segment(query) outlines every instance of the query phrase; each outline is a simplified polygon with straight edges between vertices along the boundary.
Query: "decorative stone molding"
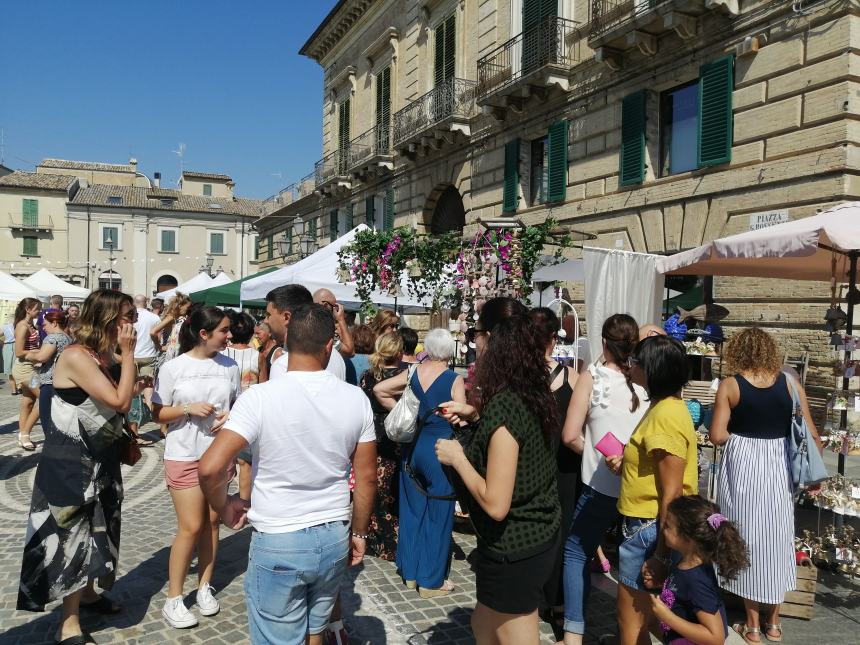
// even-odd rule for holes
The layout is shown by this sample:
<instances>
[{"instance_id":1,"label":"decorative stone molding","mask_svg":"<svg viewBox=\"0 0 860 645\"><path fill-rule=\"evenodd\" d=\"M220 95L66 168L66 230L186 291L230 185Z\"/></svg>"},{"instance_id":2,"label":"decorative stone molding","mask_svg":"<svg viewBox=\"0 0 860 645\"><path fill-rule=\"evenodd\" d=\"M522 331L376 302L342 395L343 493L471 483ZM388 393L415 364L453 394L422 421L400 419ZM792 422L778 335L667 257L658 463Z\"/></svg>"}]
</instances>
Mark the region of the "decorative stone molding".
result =
<instances>
[{"instance_id":1,"label":"decorative stone molding","mask_svg":"<svg viewBox=\"0 0 860 645\"><path fill-rule=\"evenodd\" d=\"M343 40L347 33L366 12L376 0L349 0L338 4L302 47L299 53L320 62L326 57L337 44Z\"/></svg>"},{"instance_id":2,"label":"decorative stone molding","mask_svg":"<svg viewBox=\"0 0 860 645\"><path fill-rule=\"evenodd\" d=\"M331 79L329 86L333 95L330 95L331 100L335 101L339 93L337 89L348 82L349 84L349 93L352 97L355 93L357 84L356 77L356 67L352 65L348 65Z\"/></svg>"},{"instance_id":3,"label":"decorative stone molding","mask_svg":"<svg viewBox=\"0 0 860 645\"><path fill-rule=\"evenodd\" d=\"M373 68L376 61L384 57L390 48L390 55L392 62L396 62L398 54L399 34L398 30L393 27L389 27L374 41L363 51L362 56L367 61L369 68Z\"/></svg>"}]
</instances>

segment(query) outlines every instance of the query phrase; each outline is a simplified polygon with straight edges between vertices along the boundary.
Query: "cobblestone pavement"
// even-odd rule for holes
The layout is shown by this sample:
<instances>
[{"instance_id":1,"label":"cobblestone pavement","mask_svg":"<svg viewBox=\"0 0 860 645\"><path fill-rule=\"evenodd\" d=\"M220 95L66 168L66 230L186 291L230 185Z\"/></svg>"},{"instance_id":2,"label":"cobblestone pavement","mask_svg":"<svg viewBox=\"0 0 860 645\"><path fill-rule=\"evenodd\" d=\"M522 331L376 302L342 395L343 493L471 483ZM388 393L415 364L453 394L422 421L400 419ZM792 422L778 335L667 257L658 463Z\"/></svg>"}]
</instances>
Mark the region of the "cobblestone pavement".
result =
<instances>
[{"instance_id":1,"label":"cobblestone pavement","mask_svg":"<svg viewBox=\"0 0 860 645\"><path fill-rule=\"evenodd\" d=\"M174 630L165 625L159 613L165 598L168 551L175 528L174 512L163 483L162 446L143 449L143 459L133 468L124 468L126 495L124 504L119 575L112 594L124 605L124 612L112 617L83 614L84 625L100 643L227 643L234 645L248 642L242 585L250 533L248 529L235 533L223 528L214 584L222 609L216 617L201 617L199 626L189 630ZM475 539L466 532L455 532L455 550L451 578L458 590L448 597L426 601L402 586L392 563L368 558L362 566L351 571L341 595L352 644L401 645L474 643L468 623L474 602L474 578L468 561ZM40 453L24 453L15 446L18 398L10 396L6 384L0 382L0 645L50 643L59 618L58 605L52 605L44 615L15 611L23 537L33 478ZM813 621L785 619L785 644L811 643L823 636L831 643L857 643L860 589L848 579L824 574ZM595 643L598 635L615 630L614 607L615 584L610 577L594 576L595 588L589 608L589 631L585 643ZM196 572L193 567L186 585L187 603L192 603ZM549 626L542 624L542 643L554 643ZM38 425L33 439L42 440Z\"/></svg>"}]
</instances>

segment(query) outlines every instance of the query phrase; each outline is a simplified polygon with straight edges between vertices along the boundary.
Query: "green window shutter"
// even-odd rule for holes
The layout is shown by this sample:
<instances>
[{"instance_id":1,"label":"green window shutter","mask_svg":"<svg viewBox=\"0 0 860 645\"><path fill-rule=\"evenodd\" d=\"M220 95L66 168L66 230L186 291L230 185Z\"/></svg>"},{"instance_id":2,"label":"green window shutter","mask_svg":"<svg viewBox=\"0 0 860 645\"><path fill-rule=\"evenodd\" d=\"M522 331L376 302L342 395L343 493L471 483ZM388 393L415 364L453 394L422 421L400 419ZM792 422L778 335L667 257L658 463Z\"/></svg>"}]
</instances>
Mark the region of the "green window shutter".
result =
<instances>
[{"instance_id":1,"label":"green window shutter","mask_svg":"<svg viewBox=\"0 0 860 645\"><path fill-rule=\"evenodd\" d=\"M370 196L365 199L365 224L373 230L375 217L374 208L374 196Z\"/></svg>"},{"instance_id":2,"label":"green window shutter","mask_svg":"<svg viewBox=\"0 0 860 645\"><path fill-rule=\"evenodd\" d=\"M203 187L203 195L206 196L211 196L212 194L212 185L210 184L204 184Z\"/></svg>"},{"instance_id":3,"label":"green window shutter","mask_svg":"<svg viewBox=\"0 0 860 645\"><path fill-rule=\"evenodd\" d=\"M508 142L505 146L504 181L503 186L503 212L512 212L517 210L519 199L519 138Z\"/></svg>"},{"instance_id":4,"label":"green window shutter","mask_svg":"<svg viewBox=\"0 0 860 645\"><path fill-rule=\"evenodd\" d=\"M23 237L23 250L22 255L27 256L38 256L38 237Z\"/></svg>"},{"instance_id":5,"label":"green window shutter","mask_svg":"<svg viewBox=\"0 0 860 645\"><path fill-rule=\"evenodd\" d=\"M224 254L224 233L211 233L210 236L210 253L219 255Z\"/></svg>"},{"instance_id":6,"label":"green window shutter","mask_svg":"<svg viewBox=\"0 0 860 645\"><path fill-rule=\"evenodd\" d=\"M22 210L22 224L26 227L38 227L38 200L34 199L23 199Z\"/></svg>"},{"instance_id":7,"label":"green window shutter","mask_svg":"<svg viewBox=\"0 0 860 645\"><path fill-rule=\"evenodd\" d=\"M307 222L309 235L316 241L317 235L317 218L312 218Z\"/></svg>"},{"instance_id":8,"label":"green window shutter","mask_svg":"<svg viewBox=\"0 0 860 645\"><path fill-rule=\"evenodd\" d=\"M444 22L438 25L434 33L434 86L438 86L444 82L444 53L445 49L444 45L445 41L444 26Z\"/></svg>"},{"instance_id":9,"label":"green window shutter","mask_svg":"<svg viewBox=\"0 0 860 645\"><path fill-rule=\"evenodd\" d=\"M338 210L334 209L330 211L329 228L329 237L330 241L335 241L338 237Z\"/></svg>"},{"instance_id":10,"label":"green window shutter","mask_svg":"<svg viewBox=\"0 0 860 645\"><path fill-rule=\"evenodd\" d=\"M267 250L266 255L267 259L271 261L274 257L273 250L273 235L269 235L266 239Z\"/></svg>"},{"instance_id":11,"label":"green window shutter","mask_svg":"<svg viewBox=\"0 0 860 645\"><path fill-rule=\"evenodd\" d=\"M176 246L175 231L171 230L161 230L161 252L176 252Z\"/></svg>"},{"instance_id":12,"label":"green window shutter","mask_svg":"<svg viewBox=\"0 0 860 645\"><path fill-rule=\"evenodd\" d=\"M390 147L391 100L390 85L390 76L391 68L387 67L377 75L376 98L377 151L384 154L388 152Z\"/></svg>"},{"instance_id":13,"label":"green window shutter","mask_svg":"<svg viewBox=\"0 0 860 645\"><path fill-rule=\"evenodd\" d=\"M699 110L697 146L699 167L716 165L731 162L731 151L733 136L732 95L734 83L733 72L734 55L730 55L704 65L700 69L698 106Z\"/></svg>"},{"instance_id":14,"label":"green window shutter","mask_svg":"<svg viewBox=\"0 0 860 645\"><path fill-rule=\"evenodd\" d=\"M346 229L344 232L345 233L352 229L354 226L354 205L351 201L346 207L346 213L345 217Z\"/></svg>"},{"instance_id":15,"label":"green window shutter","mask_svg":"<svg viewBox=\"0 0 860 645\"><path fill-rule=\"evenodd\" d=\"M644 89L624 97L622 104L622 137L620 153L620 185L625 186L639 184L644 181L645 137L646 115L645 103L646 95Z\"/></svg>"},{"instance_id":16,"label":"green window shutter","mask_svg":"<svg viewBox=\"0 0 860 645\"><path fill-rule=\"evenodd\" d=\"M456 14L452 13L445 21L445 46L444 67L445 81L450 81L454 78L455 72L456 36L456 22L455 18Z\"/></svg>"},{"instance_id":17,"label":"green window shutter","mask_svg":"<svg viewBox=\"0 0 860 645\"><path fill-rule=\"evenodd\" d=\"M562 120L550 126L548 132L548 188L547 202L565 201L566 197L568 162L568 120Z\"/></svg>"},{"instance_id":18,"label":"green window shutter","mask_svg":"<svg viewBox=\"0 0 860 645\"><path fill-rule=\"evenodd\" d=\"M434 86L437 86L453 78L455 69L456 39L456 20L454 12L436 26L434 34Z\"/></svg>"},{"instance_id":19,"label":"green window shutter","mask_svg":"<svg viewBox=\"0 0 860 645\"><path fill-rule=\"evenodd\" d=\"M388 188L385 192L383 210L383 230L390 230L394 228L395 213L394 212L394 188Z\"/></svg>"},{"instance_id":20,"label":"green window shutter","mask_svg":"<svg viewBox=\"0 0 860 645\"><path fill-rule=\"evenodd\" d=\"M522 0L523 28L523 33L527 32L538 25L542 21L548 17L557 15L557 0Z\"/></svg>"}]
</instances>

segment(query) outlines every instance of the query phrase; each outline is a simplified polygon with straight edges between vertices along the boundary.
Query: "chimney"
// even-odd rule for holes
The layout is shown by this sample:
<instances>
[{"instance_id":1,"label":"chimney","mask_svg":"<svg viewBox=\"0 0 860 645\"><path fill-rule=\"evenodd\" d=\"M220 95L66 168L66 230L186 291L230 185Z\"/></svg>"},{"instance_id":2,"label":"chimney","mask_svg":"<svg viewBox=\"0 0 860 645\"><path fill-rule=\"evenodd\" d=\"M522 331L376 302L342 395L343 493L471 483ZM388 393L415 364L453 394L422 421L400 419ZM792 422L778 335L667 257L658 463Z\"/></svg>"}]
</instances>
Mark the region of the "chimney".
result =
<instances>
[{"instance_id":1,"label":"chimney","mask_svg":"<svg viewBox=\"0 0 860 645\"><path fill-rule=\"evenodd\" d=\"M161 174L160 172L155 172L154 175L154 185L156 188L160 188Z\"/></svg>"},{"instance_id":2,"label":"chimney","mask_svg":"<svg viewBox=\"0 0 860 645\"><path fill-rule=\"evenodd\" d=\"M137 159L132 157L133 158L130 158L128 163L131 167L133 172L137 172Z\"/></svg>"}]
</instances>

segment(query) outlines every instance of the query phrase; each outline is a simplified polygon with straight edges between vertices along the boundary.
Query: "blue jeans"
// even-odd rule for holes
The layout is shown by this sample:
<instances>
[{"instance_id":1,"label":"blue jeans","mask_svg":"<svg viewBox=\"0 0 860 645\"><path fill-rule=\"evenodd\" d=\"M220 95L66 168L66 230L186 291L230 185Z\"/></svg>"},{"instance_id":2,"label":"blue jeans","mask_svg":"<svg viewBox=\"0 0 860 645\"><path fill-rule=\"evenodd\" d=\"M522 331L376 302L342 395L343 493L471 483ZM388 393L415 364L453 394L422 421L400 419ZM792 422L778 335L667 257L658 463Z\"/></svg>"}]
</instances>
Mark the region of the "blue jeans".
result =
<instances>
[{"instance_id":1,"label":"blue jeans","mask_svg":"<svg viewBox=\"0 0 860 645\"><path fill-rule=\"evenodd\" d=\"M255 644L274 643L285 645L303 645L307 634L318 634L325 630L346 571L349 542L349 523L342 521L336 521L286 533L271 533L253 532L249 553L248 568L244 584L251 642Z\"/></svg>"},{"instance_id":2,"label":"blue jeans","mask_svg":"<svg viewBox=\"0 0 860 645\"><path fill-rule=\"evenodd\" d=\"M605 495L585 485L579 498L564 549L564 631L579 634L585 634L585 610L590 590L591 576L588 565L589 560L594 556L606 533L619 516L616 506L617 498Z\"/></svg>"},{"instance_id":3,"label":"blue jeans","mask_svg":"<svg viewBox=\"0 0 860 645\"><path fill-rule=\"evenodd\" d=\"M618 548L619 558L619 581L634 590L645 590L641 569L643 565L655 552L659 535L659 524L655 519L639 518L633 518L624 516L622 524L622 535L623 541Z\"/></svg>"}]
</instances>

